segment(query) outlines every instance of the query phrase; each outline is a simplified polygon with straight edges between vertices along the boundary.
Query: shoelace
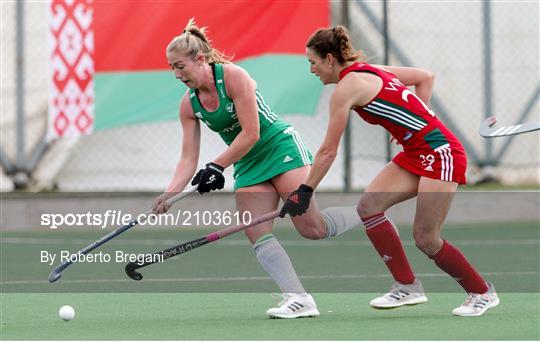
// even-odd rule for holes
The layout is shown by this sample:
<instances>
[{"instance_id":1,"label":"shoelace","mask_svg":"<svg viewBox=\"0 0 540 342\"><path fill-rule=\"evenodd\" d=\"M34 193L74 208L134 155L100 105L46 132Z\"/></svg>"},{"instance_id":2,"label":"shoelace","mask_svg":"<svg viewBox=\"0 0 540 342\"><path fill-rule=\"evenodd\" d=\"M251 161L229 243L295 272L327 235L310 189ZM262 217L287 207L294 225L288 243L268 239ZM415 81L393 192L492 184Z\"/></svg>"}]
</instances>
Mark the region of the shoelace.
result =
<instances>
[{"instance_id":1,"label":"shoelace","mask_svg":"<svg viewBox=\"0 0 540 342\"><path fill-rule=\"evenodd\" d=\"M481 294L469 294L467 300L461 305L466 306L470 306L476 308L482 308L489 302L490 298Z\"/></svg>"},{"instance_id":2,"label":"shoelace","mask_svg":"<svg viewBox=\"0 0 540 342\"><path fill-rule=\"evenodd\" d=\"M470 306L475 299L476 294L468 294L468 296L466 300L462 305L463 306Z\"/></svg>"},{"instance_id":3,"label":"shoelace","mask_svg":"<svg viewBox=\"0 0 540 342\"><path fill-rule=\"evenodd\" d=\"M275 299L279 299L279 300L277 304L278 307L283 305L290 296L288 294L284 293L271 293L271 297Z\"/></svg>"},{"instance_id":4,"label":"shoelace","mask_svg":"<svg viewBox=\"0 0 540 342\"><path fill-rule=\"evenodd\" d=\"M398 300L402 298L401 292L402 293L405 295L409 295L410 293L401 289L401 284L397 282L394 282L391 288L388 293L388 296L394 299Z\"/></svg>"},{"instance_id":5,"label":"shoelace","mask_svg":"<svg viewBox=\"0 0 540 342\"><path fill-rule=\"evenodd\" d=\"M280 294L274 293L270 295L274 298L281 298L281 300L277 305L277 307L287 306L285 307L292 312L302 309L305 305L298 301L291 295L287 293Z\"/></svg>"},{"instance_id":6,"label":"shoelace","mask_svg":"<svg viewBox=\"0 0 540 342\"><path fill-rule=\"evenodd\" d=\"M396 282L395 281L392 285L391 289L388 291L391 293L397 293L398 290L399 292L400 283Z\"/></svg>"},{"instance_id":7,"label":"shoelace","mask_svg":"<svg viewBox=\"0 0 540 342\"><path fill-rule=\"evenodd\" d=\"M489 296L485 295L477 295L476 300L473 307L478 308L483 308L488 304L491 299Z\"/></svg>"}]
</instances>

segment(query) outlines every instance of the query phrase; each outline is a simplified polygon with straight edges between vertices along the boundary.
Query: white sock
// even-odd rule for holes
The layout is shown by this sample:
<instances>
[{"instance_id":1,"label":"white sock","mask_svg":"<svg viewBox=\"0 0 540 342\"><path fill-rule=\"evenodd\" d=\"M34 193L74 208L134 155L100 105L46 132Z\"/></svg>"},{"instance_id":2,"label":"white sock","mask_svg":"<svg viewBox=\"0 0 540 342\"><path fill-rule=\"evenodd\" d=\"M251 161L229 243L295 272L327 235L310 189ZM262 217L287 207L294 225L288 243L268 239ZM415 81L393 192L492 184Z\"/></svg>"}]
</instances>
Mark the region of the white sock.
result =
<instances>
[{"instance_id":1,"label":"white sock","mask_svg":"<svg viewBox=\"0 0 540 342\"><path fill-rule=\"evenodd\" d=\"M292 293L300 295L305 295L305 291L296 273L288 255L276 238L271 234L267 234L262 236L254 243L253 248L257 258L262 267L270 276L278 286L283 293Z\"/></svg>"},{"instance_id":2,"label":"white sock","mask_svg":"<svg viewBox=\"0 0 540 342\"><path fill-rule=\"evenodd\" d=\"M358 214L355 206L351 206L347 207L330 207L320 211L325 221L326 227L327 228L326 239L334 236L338 236L349 230L353 228L362 226L362 222Z\"/></svg>"}]
</instances>

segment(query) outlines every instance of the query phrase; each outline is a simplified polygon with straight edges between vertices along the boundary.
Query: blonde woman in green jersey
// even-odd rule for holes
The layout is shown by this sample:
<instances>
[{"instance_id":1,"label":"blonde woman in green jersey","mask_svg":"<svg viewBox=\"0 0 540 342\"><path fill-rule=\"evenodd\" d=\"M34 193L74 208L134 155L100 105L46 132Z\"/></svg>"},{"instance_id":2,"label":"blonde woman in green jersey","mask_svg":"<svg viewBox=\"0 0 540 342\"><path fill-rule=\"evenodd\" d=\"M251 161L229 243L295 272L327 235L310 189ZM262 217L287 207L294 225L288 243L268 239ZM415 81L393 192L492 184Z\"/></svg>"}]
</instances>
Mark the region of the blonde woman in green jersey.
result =
<instances>
[{"instance_id":1,"label":"blonde woman in green jersey","mask_svg":"<svg viewBox=\"0 0 540 342\"><path fill-rule=\"evenodd\" d=\"M164 194L157 198L154 205L154 212L159 214L167 211L169 207L165 200L184 189L193 177L198 163L200 147L200 121L204 122L209 128L219 134L229 148L200 170L191 182L202 193L224 188L224 178L222 174L225 168L234 165L235 195L238 212L249 212L255 217L277 209L280 199L284 199L304 181L309 172L312 156L296 130L282 120L270 109L257 89L257 84L244 69L229 62L228 58L212 47L203 27L199 29L191 18L182 34L173 38L166 50L166 56L176 78L183 82L188 88L181 101L180 114L183 136L181 156L172 179ZM263 268L277 284L284 295L283 300L277 307L269 309L266 313L273 318L317 317L319 313L313 299L304 289L285 250L272 234L272 221L249 228L245 232L254 249L257 258ZM340 234L348 229L361 224L354 207L344 208L327 208L321 214L314 200L306 215L294 217L292 221L300 234L309 239L321 239Z\"/></svg>"}]
</instances>

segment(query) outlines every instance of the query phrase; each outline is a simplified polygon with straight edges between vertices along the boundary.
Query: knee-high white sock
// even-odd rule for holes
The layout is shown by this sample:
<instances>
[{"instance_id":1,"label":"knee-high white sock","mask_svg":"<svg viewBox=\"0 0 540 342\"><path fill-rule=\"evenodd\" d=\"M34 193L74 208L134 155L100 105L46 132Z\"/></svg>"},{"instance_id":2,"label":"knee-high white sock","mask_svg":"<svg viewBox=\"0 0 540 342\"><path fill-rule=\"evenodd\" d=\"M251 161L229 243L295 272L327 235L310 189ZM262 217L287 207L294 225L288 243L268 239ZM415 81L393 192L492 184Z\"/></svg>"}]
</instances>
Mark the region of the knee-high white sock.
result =
<instances>
[{"instance_id":1,"label":"knee-high white sock","mask_svg":"<svg viewBox=\"0 0 540 342\"><path fill-rule=\"evenodd\" d=\"M321 211L323 217L327 228L326 238L337 236L342 234L350 229L361 226L362 222L358 214L355 206L351 206L347 207L330 207L325 209Z\"/></svg>"},{"instance_id":2,"label":"knee-high white sock","mask_svg":"<svg viewBox=\"0 0 540 342\"><path fill-rule=\"evenodd\" d=\"M275 282L283 293L290 293L305 294L305 291L296 273L288 255L276 238L271 234L267 234L262 236L255 242L253 246L257 259L263 268Z\"/></svg>"}]
</instances>

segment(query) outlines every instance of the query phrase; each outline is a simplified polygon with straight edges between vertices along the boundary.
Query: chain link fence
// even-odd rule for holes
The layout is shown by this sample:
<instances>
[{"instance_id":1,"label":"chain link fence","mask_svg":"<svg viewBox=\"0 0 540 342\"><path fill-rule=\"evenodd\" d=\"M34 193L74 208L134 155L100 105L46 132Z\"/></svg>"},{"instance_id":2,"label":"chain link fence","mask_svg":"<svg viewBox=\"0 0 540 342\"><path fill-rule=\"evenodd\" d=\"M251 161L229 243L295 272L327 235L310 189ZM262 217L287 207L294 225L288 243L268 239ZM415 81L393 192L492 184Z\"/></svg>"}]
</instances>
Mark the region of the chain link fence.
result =
<instances>
[{"instance_id":1,"label":"chain link fence","mask_svg":"<svg viewBox=\"0 0 540 342\"><path fill-rule=\"evenodd\" d=\"M431 105L440 118L451 127L464 143L469 159L469 179L474 181L486 176L494 176L504 182L513 183L539 183L539 173L540 141L537 133L525 134L515 138L483 139L478 133L478 127L487 116L496 115L501 126L526 121L540 121L538 94L539 88L539 2L485 1L481 2L419 1L389 1L388 6L388 16L389 64L421 67L435 72L436 78L434 93ZM350 25L358 47L362 48L372 63L382 63L384 54L383 17L383 2L352 1L350 5ZM353 147L356 167L363 164L363 159L369 157L373 150L367 153L355 143ZM355 128L353 132L359 139L363 139L364 132ZM380 141L380 137L369 136L369 138ZM496 165L495 169L485 166Z\"/></svg>"},{"instance_id":2,"label":"chain link fence","mask_svg":"<svg viewBox=\"0 0 540 342\"><path fill-rule=\"evenodd\" d=\"M419 2L392 1L388 3L389 64L421 67L434 71L437 76L432 106L442 119L449 124L464 141L469 155L469 179L475 181L485 176L486 166L493 165L490 174L507 183L539 183L539 138L537 133L524 134L514 138L500 138L487 141L479 136L478 127L487 114L497 116L501 125L523 121L538 121L540 117L537 97L539 84L538 39L539 6L537 2L490 2L486 13L486 2L445 2L441 1ZM31 170L30 190L55 189L70 191L163 190L171 177L180 154L181 130L178 121L100 130L89 136L53 141L36 167ZM16 96L22 96L25 122L24 145L24 159L28 162L43 136L46 124L48 53L46 2L24 2L23 47L24 92L18 95L16 90L17 60L16 2L2 2L1 136L2 164L4 173L10 173L6 166L17 161ZM351 121L352 189L361 189L387 161L387 136L382 128L368 125L354 115ZM384 47L382 1L349 1L349 26L354 38L356 47L362 49L372 63L383 63ZM324 137L328 115L328 102L333 86L325 86L316 114L312 116L289 115L282 118L295 125L314 154ZM225 147L218 136L203 127L200 166L223 151ZM323 189L342 190L344 186L344 149L342 143L339 156L329 174L321 185ZM340 23L342 10L340 2L332 2L332 24ZM227 188L232 189L232 170L227 170ZM2 191L11 189L4 174ZM391 146L392 155L399 150L399 146Z\"/></svg>"}]
</instances>

